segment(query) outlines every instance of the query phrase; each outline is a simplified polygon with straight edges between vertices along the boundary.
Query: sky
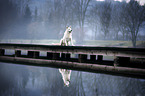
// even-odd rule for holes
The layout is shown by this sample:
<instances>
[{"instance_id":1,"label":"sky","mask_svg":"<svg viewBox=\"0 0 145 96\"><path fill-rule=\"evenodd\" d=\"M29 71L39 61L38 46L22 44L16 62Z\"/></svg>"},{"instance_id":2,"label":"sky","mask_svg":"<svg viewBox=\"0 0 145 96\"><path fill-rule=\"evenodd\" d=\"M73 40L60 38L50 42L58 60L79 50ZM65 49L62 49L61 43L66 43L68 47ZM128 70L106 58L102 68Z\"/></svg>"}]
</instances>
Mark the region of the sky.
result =
<instances>
[{"instance_id":1,"label":"sky","mask_svg":"<svg viewBox=\"0 0 145 96\"><path fill-rule=\"evenodd\" d=\"M140 5L144 5L145 4L145 0L135 0L140 2ZM124 0L113 0L116 1L120 1L120 2ZM105 1L103 0L95 0L98 1ZM126 0L128 2L131 0Z\"/></svg>"}]
</instances>

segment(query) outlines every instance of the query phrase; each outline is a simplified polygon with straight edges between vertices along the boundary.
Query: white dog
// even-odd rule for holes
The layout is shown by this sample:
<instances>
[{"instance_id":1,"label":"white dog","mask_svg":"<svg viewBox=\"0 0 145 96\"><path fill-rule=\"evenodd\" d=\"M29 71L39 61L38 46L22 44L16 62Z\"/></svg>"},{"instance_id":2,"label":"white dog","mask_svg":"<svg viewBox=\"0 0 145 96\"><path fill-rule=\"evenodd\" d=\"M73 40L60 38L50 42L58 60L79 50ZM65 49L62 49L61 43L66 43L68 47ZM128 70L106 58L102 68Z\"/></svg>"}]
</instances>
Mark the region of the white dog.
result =
<instances>
[{"instance_id":1,"label":"white dog","mask_svg":"<svg viewBox=\"0 0 145 96\"><path fill-rule=\"evenodd\" d=\"M66 46L70 45L70 41L73 46L72 34L72 30L71 27L67 27L65 33L64 31L64 36L63 37L60 41L60 45Z\"/></svg>"},{"instance_id":2,"label":"white dog","mask_svg":"<svg viewBox=\"0 0 145 96\"><path fill-rule=\"evenodd\" d=\"M73 46L72 35L72 31L71 27L67 27L63 37L60 41L60 45L65 46L69 46L70 45L70 41ZM71 70L63 69L59 69L60 74L61 73L63 81L65 86L69 87L70 82Z\"/></svg>"},{"instance_id":3,"label":"white dog","mask_svg":"<svg viewBox=\"0 0 145 96\"><path fill-rule=\"evenodd\" d=\"M60 74L61 73L63 81L64 81L64 86L70 87L69 86L70 82L71 70L63 69L59 69Z\"/></svg>"}]
</instances>

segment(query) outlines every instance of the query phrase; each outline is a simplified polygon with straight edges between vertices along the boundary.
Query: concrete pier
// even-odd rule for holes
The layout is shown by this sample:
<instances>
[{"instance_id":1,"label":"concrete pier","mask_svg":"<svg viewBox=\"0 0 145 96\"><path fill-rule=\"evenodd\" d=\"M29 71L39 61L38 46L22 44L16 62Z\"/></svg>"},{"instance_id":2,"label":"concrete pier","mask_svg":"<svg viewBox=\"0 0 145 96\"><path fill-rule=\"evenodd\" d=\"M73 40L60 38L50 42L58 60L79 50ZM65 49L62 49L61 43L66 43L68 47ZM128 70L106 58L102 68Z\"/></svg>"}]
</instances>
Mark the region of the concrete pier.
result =
<instances>
[{"instance_id":1,"label":"concrete pier","mask_svg":"<svg viewBox=\"0 0 145 96\"><path fill-rule=\"evenodd\" d=\"M125 76L130 77L141 78L145 79L145 49L143 48L128 48L108 47L94 47L74 46L67 46L41 45L21 44L0 44L0 62L7 62L21 64L36 66L40 66L45 67L45 66L59 68L65 68L75 70L86 71L91 72L108 74L120 76ZM7 55L6 56L5 51L10 49L14 51L13 55ZM111 56L115 58L112 60L104 60L103 57L106 56ZM40 56L40 51L46 52L47 56ZM22 52L23 50L27 51L27 55L23 55ZM79 56L75 57L76 58L71 57L72 54L77 55Z\"/></svg>"}]
</instances>

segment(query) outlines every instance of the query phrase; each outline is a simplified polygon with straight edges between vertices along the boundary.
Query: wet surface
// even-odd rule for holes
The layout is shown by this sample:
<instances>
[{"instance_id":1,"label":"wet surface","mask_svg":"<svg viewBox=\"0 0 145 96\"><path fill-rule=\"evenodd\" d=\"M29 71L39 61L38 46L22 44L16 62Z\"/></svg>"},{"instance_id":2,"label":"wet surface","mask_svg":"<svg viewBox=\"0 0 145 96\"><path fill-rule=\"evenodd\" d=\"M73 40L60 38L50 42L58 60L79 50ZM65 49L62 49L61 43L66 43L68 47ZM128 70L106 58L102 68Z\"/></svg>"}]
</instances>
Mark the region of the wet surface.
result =
<instances>
[{"instance_id":1,"label":"wet surface","mask_svg":"<svg viewBox=\"0 0 145 96\"><path fill-rule=\"evenodd\" d=\"M74 71L71 72L70 83L69 87L65 86L60 73L58 69L46 67L36 67L32 66L18 65L7 63L1 63L0 61L0 78L1 76L0 83L0 95L3 96L33 96L31 95L40 96L74 96L78 95L95 96L100 96L104 95L107 96L111 95L136 96L134 95L143 96L145 93L145 80L143 79L128 78L126 77L115 76L100 74L84 72Z\"/></svg>"}]
</instances>

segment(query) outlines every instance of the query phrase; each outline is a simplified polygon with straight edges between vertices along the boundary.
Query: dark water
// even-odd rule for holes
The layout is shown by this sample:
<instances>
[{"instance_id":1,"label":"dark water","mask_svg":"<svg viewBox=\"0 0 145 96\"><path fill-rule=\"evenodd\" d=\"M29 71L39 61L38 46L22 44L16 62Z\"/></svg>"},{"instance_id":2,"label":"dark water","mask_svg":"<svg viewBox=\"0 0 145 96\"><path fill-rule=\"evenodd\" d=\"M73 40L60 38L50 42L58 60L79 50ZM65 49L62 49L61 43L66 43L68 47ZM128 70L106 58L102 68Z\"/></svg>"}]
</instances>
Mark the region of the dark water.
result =
<instances>
[{"instance_id":1,"label":"dark water","mask_svg":"<svg viewBox=\"0 0 145 96\"><path fill-rule=\"evenodd\" d=\"M21 65L2 63L0 61L0 96L145 96L145 80L141 79L129 78L102 74L90 73L86 72L72 71L71 74L71 79L70 86L68 87L64 86L64 84L61 75L58 70L59 69L44 67L38 67Z\"/></svg>"}]
</instances>

